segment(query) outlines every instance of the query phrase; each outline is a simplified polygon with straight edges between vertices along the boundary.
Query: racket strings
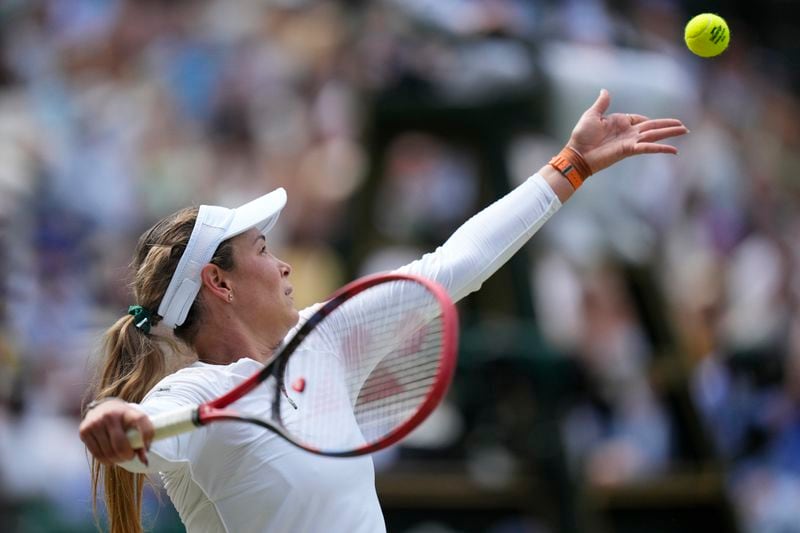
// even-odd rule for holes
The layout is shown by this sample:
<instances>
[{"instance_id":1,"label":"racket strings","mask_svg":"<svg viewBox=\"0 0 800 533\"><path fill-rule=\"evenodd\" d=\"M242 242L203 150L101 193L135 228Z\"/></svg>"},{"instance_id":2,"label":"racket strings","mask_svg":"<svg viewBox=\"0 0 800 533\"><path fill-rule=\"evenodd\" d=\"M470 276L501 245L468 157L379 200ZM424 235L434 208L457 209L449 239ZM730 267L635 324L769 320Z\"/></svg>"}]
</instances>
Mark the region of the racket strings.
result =
<instances>
[{"instance_id":1,"label":"racket strings","mask_svg":"<svg viewBox=\"0 0 800 533\"><path fill-rule=\"evenodd\" d=\"M425 361L414 367L406 365L387 365L381 368L385 371L372 376L365 382L360 391L354 408L359 412L378 408L385 403L384 399L391 394L395 402L416 397L420 394L420 390L430 386L435 380L435 374L438 369L438 362Z\"/></svg>"},{"instance_id":2,"label":"racket strings","mask_svg":"<svg viewBox=\"0 0 800 533\"><path fill-rule=\"evenodd\" d=\"M437 315L438 303L421 287L415 287L408 291L416 294L382 316L373 317L379 325L368 329L372 334L371 347L362 353L370 354L351 370L347 386L357 392L353 408L356 421L366 441L373 442L384 437L416 413L434 384L440 363L439 358L442 334Z\"/></svg>"},{"instance_id":3,"label":"racket strings","mask_svg":"<svg viewBox=\"0 0 800 533\"><path fill-rule=\"evenodd\" d=\"M311 353L304 372L314 374L302 396L306 406L300 409L306 413L293 421L284 421L295 435L309 445L323 449L352 446L355 439L366 445L379 441L400 427L419 411L437 381L443 339L440 302L422 285L412 281L402 280L382 284L358 294L334 310L326 319L327 331L320 331L320 336L339 344L335 350L325 350L336 356L315 357Z\"/></svg>"}]
</instances>

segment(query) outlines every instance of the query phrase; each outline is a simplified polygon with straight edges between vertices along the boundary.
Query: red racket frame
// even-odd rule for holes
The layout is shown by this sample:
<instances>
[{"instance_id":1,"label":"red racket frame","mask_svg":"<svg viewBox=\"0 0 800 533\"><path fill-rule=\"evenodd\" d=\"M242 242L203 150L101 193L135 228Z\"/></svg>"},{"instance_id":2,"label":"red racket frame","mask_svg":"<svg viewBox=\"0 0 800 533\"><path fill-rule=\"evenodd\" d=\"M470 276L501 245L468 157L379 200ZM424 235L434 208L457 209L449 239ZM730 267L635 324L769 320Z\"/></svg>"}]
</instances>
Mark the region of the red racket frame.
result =
<instances>
[{"instance_id":1,"label":"red racket frame","mask_svg":"<svg viewBox=\"0 0 800 533\"><path fill-rule=\"evenodd\" d=\"M256 424L275 431L291 443L309 451L323 455L343 457L363 455L374 452L394 444L407 435L429 416L446 394L455 372L458 340L458 318L455 306L446 291L440 284L418 275L397 273L382 273L363 277L339 289L300 328L268 365L222 396L198 406L194 422L199 426L218 421L244 421ZM442 333L441 362L436 375L434 385L416 413L400 426L376 442L348 451L326 451L310 447L294 440L279 424L277 419L269 421L247 416L227 407L254 389L271 375L277 375L276 404L279 400L279 396L284 389L283 377L288 360L302 340L331 312L351 297L367 289L386 282L403 280L415 282L427 288L439 302L441 310Z\"/></svg>"}]
</instances>

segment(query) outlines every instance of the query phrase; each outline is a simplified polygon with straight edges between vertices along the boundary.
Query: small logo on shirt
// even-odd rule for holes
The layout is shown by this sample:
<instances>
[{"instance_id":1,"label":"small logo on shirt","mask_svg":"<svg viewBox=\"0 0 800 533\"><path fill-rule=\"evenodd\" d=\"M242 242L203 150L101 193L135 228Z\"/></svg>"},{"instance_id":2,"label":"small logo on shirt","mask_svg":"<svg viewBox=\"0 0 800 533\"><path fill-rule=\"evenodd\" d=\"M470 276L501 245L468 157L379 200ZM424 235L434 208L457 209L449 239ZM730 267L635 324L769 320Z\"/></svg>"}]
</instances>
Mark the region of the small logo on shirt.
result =
<instances>
[{"instance_id":1,"label":"small logo on shirt","mask_svg":"<svg viewBox=\"0 0 800 533\"><path fill-rule=\"evenodd\" d=\"M298 392L303 392L305 388L306 384L306 382L304 378L300 377L301 378L298 378L293 382L291 386L294 391Z\"/></svg>"}]
</instances>

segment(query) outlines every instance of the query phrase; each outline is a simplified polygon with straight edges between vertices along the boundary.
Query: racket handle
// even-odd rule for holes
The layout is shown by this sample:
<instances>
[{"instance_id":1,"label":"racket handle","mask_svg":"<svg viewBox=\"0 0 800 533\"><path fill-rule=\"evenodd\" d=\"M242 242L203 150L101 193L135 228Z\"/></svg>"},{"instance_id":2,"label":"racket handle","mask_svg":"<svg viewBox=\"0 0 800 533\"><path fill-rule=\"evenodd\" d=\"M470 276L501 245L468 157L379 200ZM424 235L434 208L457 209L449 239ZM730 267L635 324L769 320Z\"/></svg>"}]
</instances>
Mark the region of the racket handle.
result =
<instances>
[{"instance_id":1,"label":"racket handle","mask_svg":"<svg viewBox=\"0 0 800 533\"><path fill-rule=\"evenodd\" d=\"M159 440L191 431L197 427L196 418L197 407L187 407L164 413L159 414L151 417L151 421L155 429L154 440ZM144 445L142 437L137 428L132 428L127 431L126 435L129 442L134 449L142 448Z\"/></svg>"}]
</instances>

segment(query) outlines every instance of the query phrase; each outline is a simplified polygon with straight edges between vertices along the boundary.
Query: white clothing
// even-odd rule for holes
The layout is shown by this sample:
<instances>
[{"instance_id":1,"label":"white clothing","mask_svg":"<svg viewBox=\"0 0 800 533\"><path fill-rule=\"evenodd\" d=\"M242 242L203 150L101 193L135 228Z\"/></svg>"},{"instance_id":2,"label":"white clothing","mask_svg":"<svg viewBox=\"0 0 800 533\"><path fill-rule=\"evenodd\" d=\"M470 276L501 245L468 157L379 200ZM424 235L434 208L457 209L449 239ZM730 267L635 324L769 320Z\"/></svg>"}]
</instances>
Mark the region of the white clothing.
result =
<instances>
[{"instance_id":1,"label":"white clothing","mask_svg":"<svg viewBox=\"0 0 800 533\"><path fill-rule=\"evenodd\" d=\"M252 424L224 423L210 424L192 432L153 443L149 454L150 466L146 467L136 459L121 465L133 472L160 472L168 494L190 533L211 532L255 533L272 532L359 532L370 533L386 531L375 489L373 464L370 457L346 459L322 457L302 451L271 432ZM440 248L397 270L426 277L441 283L456 301L474 291L515 253L562 205L542 176L534 175L518 187L467 221ZM144 398L139 407L151 416L184 406L196 405L221 395L263 367L261 363L245 358L228 365L211 365L199 362L166 377ZM272 396L268 382L236 402L237 411L258 414L270 405ZM330 346L313 347L306 352L341 349L340 339L332 339ZM300 325L307 319L317 306L301 311ZM344 440L353 437L347 427L342 427ZM302 356L296 352L291 361Z\"/></svg>"}]
</instances>

